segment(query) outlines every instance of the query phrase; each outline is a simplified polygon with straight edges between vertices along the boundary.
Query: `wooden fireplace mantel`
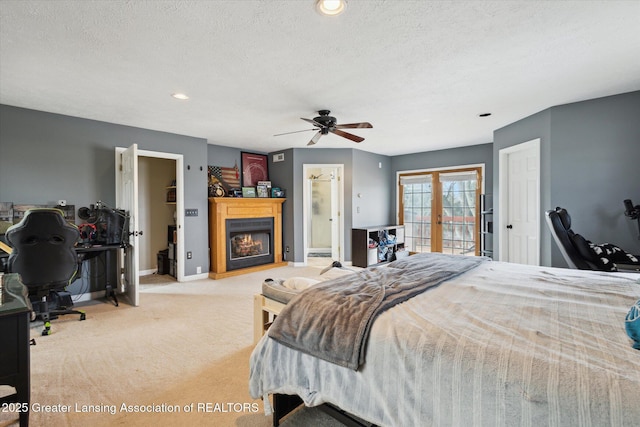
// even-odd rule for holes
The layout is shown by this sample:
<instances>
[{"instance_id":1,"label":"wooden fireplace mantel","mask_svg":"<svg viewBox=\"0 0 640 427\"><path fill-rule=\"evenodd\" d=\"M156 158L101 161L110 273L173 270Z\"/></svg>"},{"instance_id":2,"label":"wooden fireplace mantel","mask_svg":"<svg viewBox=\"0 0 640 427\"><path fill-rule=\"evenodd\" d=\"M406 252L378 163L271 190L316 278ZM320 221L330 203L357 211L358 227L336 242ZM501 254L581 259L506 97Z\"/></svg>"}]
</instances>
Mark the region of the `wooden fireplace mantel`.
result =
<instances>
[{"instance_id":1,"label":"wooden fireplace mantel","mask_svg":"<svg viewBox=\"0 0 640 427\"><path fill-rule=\"evenodd\" d=\"M287 265L283 260L282 247L282 205L286 199L282 198L246 198L218 197L209 199L209 234L210 256L210 269L209 278L216 279L233 276ZM266 218L271 216L274 220L274 263L227 271L226 260L226 219L237 218Z\"/></svg>"}]
</instances>

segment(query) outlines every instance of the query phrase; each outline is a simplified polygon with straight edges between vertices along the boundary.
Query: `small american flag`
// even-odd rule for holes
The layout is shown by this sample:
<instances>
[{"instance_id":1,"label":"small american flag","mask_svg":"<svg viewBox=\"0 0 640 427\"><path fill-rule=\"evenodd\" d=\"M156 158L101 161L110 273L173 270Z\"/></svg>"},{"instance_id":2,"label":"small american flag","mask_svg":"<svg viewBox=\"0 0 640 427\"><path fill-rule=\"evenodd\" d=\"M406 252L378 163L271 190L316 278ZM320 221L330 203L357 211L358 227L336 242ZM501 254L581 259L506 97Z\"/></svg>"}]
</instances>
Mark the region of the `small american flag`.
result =
<instances>
[{"instance_id":1,"label":"small american flag","mask_svg":"<svg viewBox=\"0 0 640 427\"><path fill-rule=\"evenodd\" d=\"M236 164L234 167L228 167L210 166L208 167L209 175L209 185L213 184L217 181L219 181L227 191L233 188L240 188L240 178L239 169Z\"/></svg>"}]
</instances>

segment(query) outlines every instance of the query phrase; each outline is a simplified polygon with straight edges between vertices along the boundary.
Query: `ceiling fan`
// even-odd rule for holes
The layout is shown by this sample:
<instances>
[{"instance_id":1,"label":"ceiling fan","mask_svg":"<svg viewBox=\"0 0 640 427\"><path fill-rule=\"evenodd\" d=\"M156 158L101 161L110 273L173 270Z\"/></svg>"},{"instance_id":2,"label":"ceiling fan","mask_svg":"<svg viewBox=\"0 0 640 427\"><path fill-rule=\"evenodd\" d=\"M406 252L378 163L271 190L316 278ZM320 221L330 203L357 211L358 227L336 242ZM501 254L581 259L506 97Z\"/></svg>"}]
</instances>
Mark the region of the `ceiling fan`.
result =
<instances>
[{"instance_id":1,"label":"ceiling fan","mask_svg":"<svg viewBox=\"0 0 640 427\"><path fill-rule=\"evenodd\" d=\"M315 126L313 129L309 129L298 131L284 133L273 135L277 136L313 130L317 130L317 132L312 138L307 145L312 145L316 144L322 135L326 135L330 132L350 140L357 143L364 141L364 138L358 136L341 130L342 129L367 128L372 128L371 124L367 122L344 124L337 124L336 118L329 115L331 110L318 110L319 116L313 119L301 118L303 120Z\"/></svg>"}]
</instances>

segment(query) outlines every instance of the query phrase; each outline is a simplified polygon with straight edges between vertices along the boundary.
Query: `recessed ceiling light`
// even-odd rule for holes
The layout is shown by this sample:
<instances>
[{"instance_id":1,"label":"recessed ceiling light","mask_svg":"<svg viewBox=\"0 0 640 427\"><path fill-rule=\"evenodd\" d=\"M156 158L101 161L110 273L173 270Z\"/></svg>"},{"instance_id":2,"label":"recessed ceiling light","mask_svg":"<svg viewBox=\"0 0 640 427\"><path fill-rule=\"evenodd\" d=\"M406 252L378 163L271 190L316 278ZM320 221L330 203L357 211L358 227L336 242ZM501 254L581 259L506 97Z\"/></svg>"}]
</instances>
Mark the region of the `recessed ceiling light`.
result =
<instances>
[{"instance_id":1,"label":"recessed ceiling light","mask_svg":"<svg viewBox=\"0 0 640 427\"><path fill-rule=\"evenodd\" d=\"M482 113L477 116L481 117L486 117L491 116L492 113Z\"/></svg>"},{"instance_id":2,"label":"recessed ceiling light","mask_svg":"<svg viewBox=\"0 0 640 427\"><path fill-rule=\"evenodd\" d=\"M316 0L316 8L319 13L330 16L335 16L341 14L344 10L346 6L346 0Z\"/></svg>"},{"instance_id":3,"label":"recessed ceiling light","mask_svg":"<svg viewBox=\"0 0 640 427\"><path fill-rule=\"evenodd\" d=\"M183 100L188 100L189 98L190 97L183 93L174 93L170 95L176 99Z\"/></svg>"}]
</instances>

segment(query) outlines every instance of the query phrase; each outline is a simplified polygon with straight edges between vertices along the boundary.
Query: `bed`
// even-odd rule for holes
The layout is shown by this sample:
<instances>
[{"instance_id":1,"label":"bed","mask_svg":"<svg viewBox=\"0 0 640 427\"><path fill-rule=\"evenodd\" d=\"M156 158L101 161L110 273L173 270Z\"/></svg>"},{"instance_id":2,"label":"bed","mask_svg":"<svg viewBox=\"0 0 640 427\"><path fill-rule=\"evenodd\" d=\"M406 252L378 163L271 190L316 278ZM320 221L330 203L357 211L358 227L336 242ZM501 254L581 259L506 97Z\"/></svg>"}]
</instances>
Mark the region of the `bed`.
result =
<instances>
[{"instance_id":1,"label":"bed","mask_svg":"<svg viewBox=\"0 0 640 427\"><path fill-rule=\"evenodd\" d=\"M639 274L605 273L523 265L489 261L480 264L380 313L372 323L364 351L364 362L355 369L327 361L264 334L251 355L249 388L252 398L263 398L267 415L272 409L267 396L297 396L308 406L328 404L367 422L382 426L435 425L454 425L635 426L640 418L640 351L634 349L625 331L625 315L640 295ZM290 300L286 310L295 310L306 291ZM339 286L340 278L325 283ZM272 327L277 325L282 316L278 316Z\"/></svg>"}]
</instances>

